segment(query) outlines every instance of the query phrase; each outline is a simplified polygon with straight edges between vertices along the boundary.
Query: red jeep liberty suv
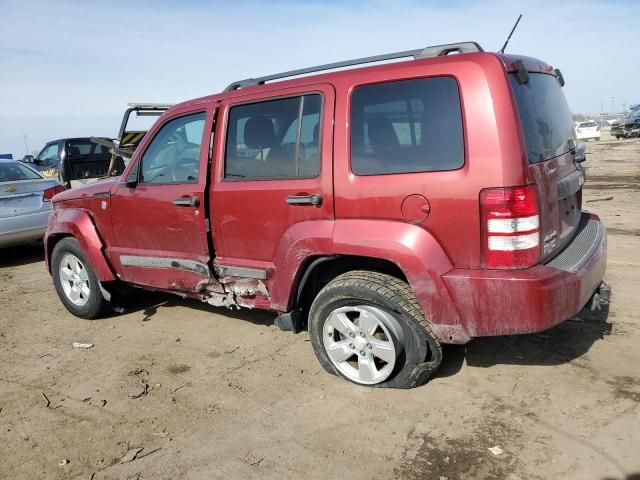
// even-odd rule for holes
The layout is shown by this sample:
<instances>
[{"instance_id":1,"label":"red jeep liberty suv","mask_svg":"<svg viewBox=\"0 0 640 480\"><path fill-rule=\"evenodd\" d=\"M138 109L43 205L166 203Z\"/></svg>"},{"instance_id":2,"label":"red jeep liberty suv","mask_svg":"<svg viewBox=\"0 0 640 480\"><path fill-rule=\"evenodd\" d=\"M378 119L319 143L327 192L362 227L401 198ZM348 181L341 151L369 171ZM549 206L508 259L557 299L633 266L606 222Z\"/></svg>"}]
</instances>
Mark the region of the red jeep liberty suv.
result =
<instances>
[{"instance_id":1,"label":"red jeep liberty suv","mask_svg":"<svg viewBox=\"0 0 640 480\"><path fill-rule=\"evenodd\" d=\"M565 81L558 70L534 58L485 52L473 41L353 60L236 82L221 93L177 104L161 116L134 153L122 176L55 195L46 238L47 264L60 299L68 310L81 318L96 318L115 300L118 285L131 285L199 299L214 306L268 309L278 313L276 325L295 332L306 325L316 355L327 371L362 385L405 388L423 385L442 361L442 343L467 343L472 337L535 332L549 328L577 313L591 299L605 298L606 234L599 217L581 209L584 152L577 149L570 113L561 88ZM410 60L364 67L360 65L404 57Z\"/></svg>"}]
</instances>

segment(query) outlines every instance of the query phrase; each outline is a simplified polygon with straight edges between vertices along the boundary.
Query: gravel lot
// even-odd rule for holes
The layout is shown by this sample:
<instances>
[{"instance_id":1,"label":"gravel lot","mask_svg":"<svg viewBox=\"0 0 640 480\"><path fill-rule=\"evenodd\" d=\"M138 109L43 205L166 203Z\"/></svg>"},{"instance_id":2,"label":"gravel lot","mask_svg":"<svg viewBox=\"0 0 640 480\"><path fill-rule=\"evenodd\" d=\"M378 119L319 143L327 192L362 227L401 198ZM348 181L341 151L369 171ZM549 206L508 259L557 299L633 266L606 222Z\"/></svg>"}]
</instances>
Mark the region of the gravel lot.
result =
<instances>
[{"instance_id":1,"label":"gravel lot","mask_svg":"<svg viewBox=\"0 0 640 480\"><path fill-rule=\"evenodd\" d=\"M229 311L166 295L137 291L125 314L90 322L72 317L57 299L38 245L0 250L0 477L10 479L199 479L226 478L479 479L640 479L640 293L640 141L604 139L588 143L588 179L584 192L585 207L601 214L609 230L609 261L606 279L614 293L607 319L573 319L541 334L477 339L465 346L447 347L441 373L424 387L408 391L361 388L324 373L313 354L306 332L296 335L276 329L271 313ZM93 349L72 348L73 341L94 343ZM504 452L496 456L487 449L497 446Z\"/></svg>"}]
</instances>

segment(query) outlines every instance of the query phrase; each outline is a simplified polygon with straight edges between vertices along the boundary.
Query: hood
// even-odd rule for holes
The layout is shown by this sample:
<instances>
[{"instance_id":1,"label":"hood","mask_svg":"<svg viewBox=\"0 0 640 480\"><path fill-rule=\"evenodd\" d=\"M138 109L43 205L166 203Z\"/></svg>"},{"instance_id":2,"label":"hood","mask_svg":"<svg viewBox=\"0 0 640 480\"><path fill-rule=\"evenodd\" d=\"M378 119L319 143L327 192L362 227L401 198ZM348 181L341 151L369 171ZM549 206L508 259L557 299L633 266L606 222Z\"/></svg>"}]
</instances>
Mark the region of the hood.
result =
<instances>
[{"instance_id":1,"label":"hood","mask_svg":"<svg viewBox=\"0 0 640 480\"><path fill-rule=\"evenodd\" d=\"M110 196L112 189L118 184L119 177L115 177L97 181L96 182L62 192L53 197L52 201L54 203L85 198L90 198L98 196Z\"/></svg>"}]
</instances>

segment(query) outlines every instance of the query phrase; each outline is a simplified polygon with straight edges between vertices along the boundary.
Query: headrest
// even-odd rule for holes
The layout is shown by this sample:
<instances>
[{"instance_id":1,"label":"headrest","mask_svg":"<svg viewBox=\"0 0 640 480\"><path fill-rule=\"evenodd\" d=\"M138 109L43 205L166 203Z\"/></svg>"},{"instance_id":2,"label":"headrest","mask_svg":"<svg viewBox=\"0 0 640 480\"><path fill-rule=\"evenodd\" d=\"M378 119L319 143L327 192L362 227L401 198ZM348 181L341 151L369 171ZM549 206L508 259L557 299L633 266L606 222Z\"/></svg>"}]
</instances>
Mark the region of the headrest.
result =
<instances>
[{"instance_id":1,"label":"headrest","mask_svg":"<svg viewBox=\"0 0 640 480\"><path fill-rule=\"evenodd\" d=\"M275 142L275 132L272 120L266 117L261 116L257 117L252 117L246 122L244 130L244 142L248 148L253 149L271 148Z\"/></svg>"},{"instance_id":2,"label":"headrest","mask_svg":"<svg viewBox=\"0 0 640 480\"><path fill-rule=\"evenodd\" d=\"M80 155L80 151L78 147L72 146L70 146L69 149L69 154L74 155Z\"/></svg>"},{"instance_id":3,"label":"headrest","mask_svg":"<svg viewBox=\"0 0 640 480\"><path fill-rule=\"evenodd\" d=\"M396 132L390 119L383 115L378 115L371 118L368 123L368 133L370 144L375 148L391 148L399 146L399 141Z\"/></svg>"}]
</instances>

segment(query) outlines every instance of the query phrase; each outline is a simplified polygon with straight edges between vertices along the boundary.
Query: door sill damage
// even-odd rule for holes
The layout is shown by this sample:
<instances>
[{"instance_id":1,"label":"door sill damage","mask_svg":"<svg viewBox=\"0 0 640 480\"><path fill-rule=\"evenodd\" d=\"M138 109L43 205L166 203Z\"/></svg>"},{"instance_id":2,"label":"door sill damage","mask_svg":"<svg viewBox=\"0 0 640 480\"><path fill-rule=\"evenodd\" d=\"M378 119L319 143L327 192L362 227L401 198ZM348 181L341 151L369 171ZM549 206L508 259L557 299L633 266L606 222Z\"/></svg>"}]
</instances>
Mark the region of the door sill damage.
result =
<instances>
[{"instance_id":1,"label":"door sill damage","mask_svg":"<svg viewBox=\"0 0 640 480\"><path fill-rule=\"evenodd\" d=\"M213 283L213 282L208 283L204 288L204 292L203 301L213 306L230 308L270 308L270 298L268 290L265 284L262 280L255 278L250 278L226 276Z\"/></svg>"}]
</instances>

